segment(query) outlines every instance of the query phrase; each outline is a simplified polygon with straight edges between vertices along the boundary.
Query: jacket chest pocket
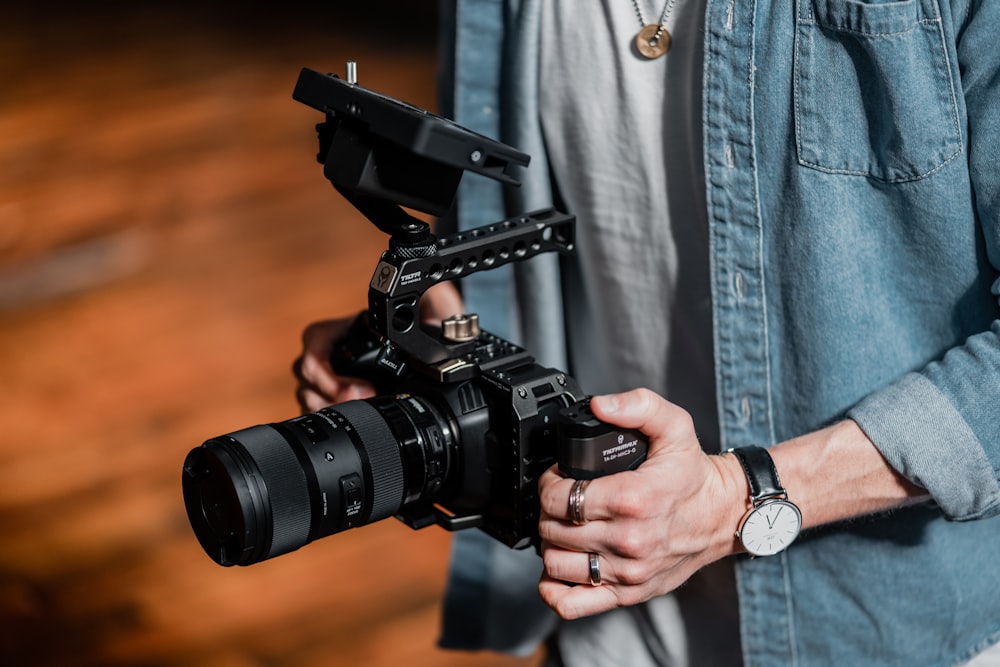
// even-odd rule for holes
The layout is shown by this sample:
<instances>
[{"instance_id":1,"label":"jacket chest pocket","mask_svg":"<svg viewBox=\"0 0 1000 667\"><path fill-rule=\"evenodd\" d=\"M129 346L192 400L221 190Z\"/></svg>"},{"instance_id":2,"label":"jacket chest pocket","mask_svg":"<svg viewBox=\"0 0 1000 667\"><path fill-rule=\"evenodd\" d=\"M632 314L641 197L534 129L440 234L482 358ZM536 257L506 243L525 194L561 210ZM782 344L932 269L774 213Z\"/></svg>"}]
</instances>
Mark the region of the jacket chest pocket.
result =
<instances>
[{"instance_id":1,"label":"jacket chest pocket","mask_svg":"<svg viewBox=\"0 0 1000 667\"><path fill-rule=\"evenodd\" d=\"M887 182L911 181L925 177L962 152L962 140L956 96L940 17L935 0L798 0L795 46L795 123L798 163L829 173L861 175Z\"/></svg>"}]
</instances>

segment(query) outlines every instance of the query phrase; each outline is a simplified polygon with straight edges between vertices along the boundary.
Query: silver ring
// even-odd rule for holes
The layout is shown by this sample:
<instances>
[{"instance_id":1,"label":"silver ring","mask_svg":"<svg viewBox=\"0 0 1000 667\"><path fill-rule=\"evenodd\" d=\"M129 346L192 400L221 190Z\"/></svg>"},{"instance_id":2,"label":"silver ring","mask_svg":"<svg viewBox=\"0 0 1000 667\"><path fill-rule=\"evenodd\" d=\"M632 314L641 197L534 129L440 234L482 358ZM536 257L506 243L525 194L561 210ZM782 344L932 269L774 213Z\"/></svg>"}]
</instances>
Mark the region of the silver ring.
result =
<instances>
[{"instance_id":1,"label":"silver ring","mask_svg":"<svg viewBox=\"0 0 1000 667\"><path fill-rule=\"evenodd\" d=\"M588 522L584 515L584 509L585 489L591 480L576 480L568 500L569 512L569 516L572 522L576 525L582 525Z\"/></svg>"},{"instance_id":2,"label":"silver ring","mask_svg":"<svg viewBox=\"0 0 1000 667\"><path fill-rule=\"evenodd\" d=\"M589 560L590 582L592 586L599 586L603 583L600 571L599 562L599 554L590 551L589 556Z\"/></svg>"}]
</instances>

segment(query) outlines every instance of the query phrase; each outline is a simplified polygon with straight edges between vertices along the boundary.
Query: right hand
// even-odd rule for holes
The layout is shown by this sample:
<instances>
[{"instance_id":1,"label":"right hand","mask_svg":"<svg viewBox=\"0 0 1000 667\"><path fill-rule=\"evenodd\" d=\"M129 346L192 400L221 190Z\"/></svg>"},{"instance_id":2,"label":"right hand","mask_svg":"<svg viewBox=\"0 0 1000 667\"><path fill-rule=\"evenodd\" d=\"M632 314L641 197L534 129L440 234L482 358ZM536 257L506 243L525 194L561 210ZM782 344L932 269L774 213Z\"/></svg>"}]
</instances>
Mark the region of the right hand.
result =
<instances>
[{"instance_id":1,"label":"right hand","mask_svg":"<svg viewBox=\"0 0 1000 667\"><path fill-rule=\"evenodd\" d=\"M355 316L311 323L303 332L303 352L293 365L293 370L298 380L297 399L304 413L313 412L335 403L372 397L375 393L373 385L363 379L339 376L333 369L330 360L334 343L344 337L356 317ZM424 294L420 304L422 321L437 324L444 318L463 312L462 299L456 287L450 283L441 283L431 288Z\"/></svg>"}]
</instances>

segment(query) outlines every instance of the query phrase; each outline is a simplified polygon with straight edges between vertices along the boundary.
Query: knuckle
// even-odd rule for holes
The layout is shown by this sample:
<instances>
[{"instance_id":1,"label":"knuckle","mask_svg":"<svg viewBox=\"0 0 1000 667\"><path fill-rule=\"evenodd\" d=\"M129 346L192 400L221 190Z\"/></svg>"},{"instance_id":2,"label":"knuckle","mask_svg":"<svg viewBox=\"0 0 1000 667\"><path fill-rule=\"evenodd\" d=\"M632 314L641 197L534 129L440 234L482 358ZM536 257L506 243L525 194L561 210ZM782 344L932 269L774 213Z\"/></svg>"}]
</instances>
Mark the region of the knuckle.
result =
<instances>
[{"instance_id":1,"label":"knuckle","mask_svg":"<svg viewBox=\"0 0 1000 667\"><path fill-rule=\"evenodd\" d=\"M618 554L626 558L633 559L637 559L648 553L648 545L646 537L642 532L634 529L629 529L622 532L617 541L617 550Z\"/></svg>"},{"instance_id":2,"label":"knuckle","mask_svg":"<svg viewBox=\"0 0 1000 667\"><path fill-rule=\"evenodd\" d=\"M642 404L646 408L653 406L659 399L659 395L654 392L650 389L645 387L641 387L634 390L634 395Z\"/></svg>"},{"instance_id":3,"label":"knuckle","mask_svg":"<svg viewBox=\"0 0 1000 667\"><path fill-rule=\"evenodd\" d=\"M307 391L304 396L304 404L308 411L313 412L318 411L330 404L329 401L313 391Z\"/></svg>"},{"instance_id":4,"label":"knuckle","mask_svg":"<svg viewBox=\"0 0 1000 667\"><path fill-rule=\"evenodd\" d=\"M550 516L557 516L562 505L568 501L554 490L558 487L554 484L543 485L540 491L540 505L542 512Z\"/></svg>"},{"instance_id":5,"label":"knuckle","mask_svg":"<svg viewBox=\"0 0 1000 667\"><path fill-rule=\"evenodd\" d=\"M543 568L545 572L554 578L557 578L557 566L556 561L550 550L545 550L542 555Z\"/></svg>"},{"instance_id":6,"label":"knuckle","mask_svg":"<svg viewBox=\"0 0 1000 667\"><path fill-rule=\"evenodd\" d=\"M616 574L619 582L627 586L637 586L646 583L650 578L650 569L643 561L633 560L625 560L617 570Z\"/></svg>"},{"instance_id":7,"label":"knuckle","mask_svg":"<svg viewBox=\"0 0 1000 667\"><path fill-rule=\"evenodd\" d=\"M301 361L298 365L299 372L302 378L308 381L312 381L316 379L318 368L318 364L314 356L306 354L301 359Z\"/></svg>"},{"instance_id":8,"label":"knuckle","mask_svg":"<svg viewBox=\"0 0 1000 667\"><path fill-rule=\"evenodd\" d=\"M302 338L303 346L308 348L321 334L325 329L325 323L321 322L313 322L305 327L302 334Z\"/></svg>"},{"instance_id":9,"label":"knuckle","mask_svg":"<svg viewBox=\"0 0 1000 667\"><path fill-rule=\"evenodd\" d=\"M677 409L672 416L671 420L677 430L686 432L694 430L694 422L692 416L686 411L681 409Z\"/></svg>"},{"instance_id":10,"label":"knuckle","mask_svg":"<svg viewBox=\"0 0 1000 667\"><path fill-rule=\"evenodd\" d=\"M561 600L555 603L553 609L562 620L572 620L577 617L574 612L575 610L575 606Z\"/></svg>"},{"instance_id":11,"label":"knuckle","mask_svg":"<svg viewBox=\"0 0 1000 667\"><path fill-rule=\"evenodd\" d=\"M648 596L644 594L642 589L636 586L630 586L626 587L618 587L615 592L617 606L622 607L628 607L636 605L647 600Z\"/></svg>"},{"instance_id":12,"label":"knuckle","mask_svg":"<svg viewBox=\"0 0 1000 667\"><path fill-rule=\"evenodd\" d=\"M344 389L340 378L316 356L306 354L303 359L300 369L302 379L309 384L322 389L324 393L332 395Z\"/></svg>"},{"instance_id":13,"label":"knuckle","mask_svg":"<svg viewBox=\"0 0 1000 667\"><path fill-rule=\"evenodd\" d=\"M543 558L543 563L544 571L552 578L558 580L565 580L567 576L564 565L561 560L551 553L548 553Z\"/></svg>"},{"instance_id":14,"label":"knuckle","mask_svg":"<svg viewBox=\"0 0 1000 667\"><path fill-rule=\"evenodd\" d=\"M611 513L616 516L625 519L638 519L644 516L648 505L642 492L632 487L626 487L618 491L609 502Z\"/></svg>"},{"instance_id":15,"label":"knuckle","mask_svg":"<svg viewBox=\"0 0 1000 667\"><path fill-rule=\"evenodd\" d=\"M303 330L301 338L303 348L307 354L311 352L322 356L331 348L333 341L343 336L346 333L350 320L325 320L308 324Z\"/></svg>"},{"instance_id":16,"label":"knuckle","mask_svg":"<svg viewBox=\"0 0 1000 667\"><path fill-rule=\"evenodd\" d=\"M544 542L552 542L554 524L553 526L553 521L543 518L539 522L538 526L539 536Z\"/></svg>"}]
</instances>

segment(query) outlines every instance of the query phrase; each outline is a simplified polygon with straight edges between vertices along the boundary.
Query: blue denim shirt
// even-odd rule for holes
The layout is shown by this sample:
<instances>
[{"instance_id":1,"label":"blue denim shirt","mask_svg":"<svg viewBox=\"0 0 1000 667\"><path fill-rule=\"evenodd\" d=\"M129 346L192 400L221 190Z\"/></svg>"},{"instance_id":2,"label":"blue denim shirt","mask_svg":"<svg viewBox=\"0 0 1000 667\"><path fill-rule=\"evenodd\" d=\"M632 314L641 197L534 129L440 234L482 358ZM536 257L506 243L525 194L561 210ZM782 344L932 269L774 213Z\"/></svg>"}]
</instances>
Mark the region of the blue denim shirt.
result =
<instances>
[{"instance_id":1,"label":"blue denim shirt","mask_svg":"<svg viewBox=\"0 0 1000 667\"><path fill-rule=\"evenodd\" d=\"M746 665L954 665L1000 640L1000 279L1000 3L995 0L708 0L705 19L704 156L710 240L716 385L722 446L779 442L844 418L854 419L896 469L931 493L932 503L806 532L787 552L772 558L736 560L742 646ZM466 179L459 204L459 224L468 228L552 203L537 110L537 0L454 0L443 10L455 50L445 71L454 85L445 105L460 123L518 146L533 156L519 192L503 193L489 181ZM442 644L527 652L556 622L534 595L540 564L534 554L509 552L472 532L456 537ZM463 285L467 301L487 328L525 344L544 363L565 367L558 270L555 260L540 257L514 269L479 274Z\"/></svg>"}]
</instances>

